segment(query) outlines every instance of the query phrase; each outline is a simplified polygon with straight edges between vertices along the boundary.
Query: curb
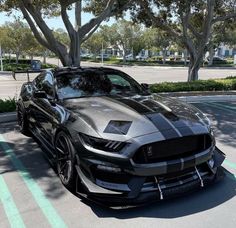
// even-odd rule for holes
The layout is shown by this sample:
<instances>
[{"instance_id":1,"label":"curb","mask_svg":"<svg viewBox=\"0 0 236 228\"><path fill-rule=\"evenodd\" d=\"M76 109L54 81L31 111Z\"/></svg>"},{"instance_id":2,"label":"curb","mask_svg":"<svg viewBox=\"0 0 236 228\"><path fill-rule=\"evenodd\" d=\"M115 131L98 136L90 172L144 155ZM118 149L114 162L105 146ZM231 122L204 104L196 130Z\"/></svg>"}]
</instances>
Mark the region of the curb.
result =
<instances>
[{"instance_id":1,"label":"curb","mask_svg":"<svg viewBox=\"0 0 236 228\"><path fill-rule=\"evenodd\" d=\"M0 123L14 122L17 121L17 116L16 112L9 112L7 113L0 113Z\"/></svg>"},{"instance_id":2,"label":"curb","mask_svg":"<svg viewBox=\"0 0 236 228\"><path fill-rule=\"evenodd\" d=\"M231 102L236 101L236 95L215 95L213 96L191 96L173 97L172 95L172 98L178 99L185 102L189 103L193 103L208 102Z\"/></svg>"},{"instance_id":3,"label":"curb","mask_svg":"<svg viewBox=\"0 0 236 228\"><path fill-rule=\"evenodd\" d=\"M182 101L191 103L204 102L229 102L236 101L236 91L207 91L203 92L199 91L200 92L196 91L192 92L180 92L164 93L160 93L158 94L164 97L169 97L177 99L179 99Z\"/></svg>"},{"instance_id":4,"label":"curb","mask_svg":"<svg viewBox=\"0 0 236 228\"><path fill-rule=\"evenodd\" d=\"M0 75L7 76L12 75L12 71L0 71Z\"/></svg>"}]
</instances>

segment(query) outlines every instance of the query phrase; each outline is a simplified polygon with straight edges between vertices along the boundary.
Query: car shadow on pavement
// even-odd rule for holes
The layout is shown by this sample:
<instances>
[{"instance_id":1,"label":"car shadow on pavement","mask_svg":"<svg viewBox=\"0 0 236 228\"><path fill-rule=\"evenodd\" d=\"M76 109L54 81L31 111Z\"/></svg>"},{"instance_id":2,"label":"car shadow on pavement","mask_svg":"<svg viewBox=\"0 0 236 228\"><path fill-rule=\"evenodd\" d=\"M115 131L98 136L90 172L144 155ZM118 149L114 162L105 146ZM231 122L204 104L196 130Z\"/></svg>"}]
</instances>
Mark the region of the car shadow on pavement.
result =
<instances>
[{"instance_id":1,"label":"car shadow on pavement","mask_svg":"<svg viewBox=\"0 0 236 228\"><path fill-rule=\"evenodd\" d=\"M48 160L47 157L36 142L31 138L26 137L18 133L16 127L12 125L10 126L0 130L1 130L0 134L4 137L5 141L0 141L0 174L6 174L10 172L18 172L18 173L26 171L30 179L32 177L40 186L43 190L46 197L55 199L59 198L68 191L64 188ZM10 149L11 155L7 154L5 150L3 150L3 145ZM16 168L13 164L19 162L23 164L22 171L21 166Z\"/></svg>"},{"instance_id":2,"label":"car shadow on pavement","mask_svg":"<svg viewBox=\"0 0 236 228\"><path fill-rule=\"evenodd\" d=\"M207 114L212 123L214 131L217 141L221 143L231 147L236 148L236 110L234 111L225 108L221 110L221 107L216 106L214 107L215 103L207 104L203 104L193 104L202 111ZM230 103L226 105L230 106ZM235 107L235 103L234 106L232 107Z\"/></svg>"},{"instance_id":3,"label":"car shadow on pavement","mask_svg":"<svg viewBox=\"0 0 236 228\"><path fill-rule=\"evenodd\" d=\"M122 209L113 209L101 207L97 206L92 203L88 203L91 208L96 215L101 218L114 217L118 219L126 219L143 217L144 218L163 218L165 219L176 218L190 215L205 211L219 206L229 200L233 198L236 194L236 180L234 176L226 170L225 171L226 175L224 179L218 183L213 184L205 189L174 199L163 201L157 202L150 205L146 205L141 207Z\"/></svg>"}]
</instances>

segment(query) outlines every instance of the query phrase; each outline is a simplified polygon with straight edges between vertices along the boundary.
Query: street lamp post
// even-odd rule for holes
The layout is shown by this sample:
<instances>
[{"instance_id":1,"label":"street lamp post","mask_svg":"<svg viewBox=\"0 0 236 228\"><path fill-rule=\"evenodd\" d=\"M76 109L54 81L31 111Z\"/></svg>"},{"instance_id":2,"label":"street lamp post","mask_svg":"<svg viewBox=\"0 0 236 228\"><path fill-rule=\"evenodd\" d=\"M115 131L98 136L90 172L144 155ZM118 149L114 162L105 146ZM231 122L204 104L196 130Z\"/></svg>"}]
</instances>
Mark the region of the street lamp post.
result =
<instances>
[{"instance_id":1,"label":"street lamp post","mask_svg":"<svg viewBox=\"0 0 236 228\"><path fill-rule=\"evenodd\" d=\"M1 71L3 71L3 63L2 56L2 52L1 43L0 45L0 59Z\"/></svg>"}]
</instances>

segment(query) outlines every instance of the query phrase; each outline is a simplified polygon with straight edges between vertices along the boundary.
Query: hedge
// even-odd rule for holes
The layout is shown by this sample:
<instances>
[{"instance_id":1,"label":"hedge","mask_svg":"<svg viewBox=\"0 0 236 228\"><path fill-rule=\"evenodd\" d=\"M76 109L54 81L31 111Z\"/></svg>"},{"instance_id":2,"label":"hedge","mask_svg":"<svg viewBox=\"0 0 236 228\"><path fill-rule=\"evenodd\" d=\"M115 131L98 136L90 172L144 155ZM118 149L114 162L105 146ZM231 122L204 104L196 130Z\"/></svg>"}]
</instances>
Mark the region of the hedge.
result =
<instances>
[{"instance_id":1,"label":"hedge","mask_svg":"<svg viewBox=\"0 0 236 228\"><path fill-rule=\"evenodd\" d=\"M0 99L0 113L8 112L12 112L16 110L16 103L15 98L11 99L8 99L4 100Z\"/></svg>"},{"instance_id":2,"label":"hedge","mask_svg":"<svg viewBox=\"0 0 236 228\"><path fill-rule=\"evenodd\" d=\"M218 79L200 80L192 82L165 82L151 85L150 89L152 93L169 92L175 92L196 91L223 91L236 90L236 76L234 77L229 77L222 79Z\"/></svg>"},{"instance_id":3,"label":"hedge","mask_svg":"<svg viewBox=\"0 0 236 228\"><path fill-rule=\"evenodd\" d=\"M31 68L31 65L29 64L24 64L20 63L22 64L18 63L20 64L12 63L6 63L3 65L4 71L11 71L22 70L26 70ZM50 68L54 68L58 66L51 64L42 64L41 67L43 69Z\"/></svg>"}]
</instances>

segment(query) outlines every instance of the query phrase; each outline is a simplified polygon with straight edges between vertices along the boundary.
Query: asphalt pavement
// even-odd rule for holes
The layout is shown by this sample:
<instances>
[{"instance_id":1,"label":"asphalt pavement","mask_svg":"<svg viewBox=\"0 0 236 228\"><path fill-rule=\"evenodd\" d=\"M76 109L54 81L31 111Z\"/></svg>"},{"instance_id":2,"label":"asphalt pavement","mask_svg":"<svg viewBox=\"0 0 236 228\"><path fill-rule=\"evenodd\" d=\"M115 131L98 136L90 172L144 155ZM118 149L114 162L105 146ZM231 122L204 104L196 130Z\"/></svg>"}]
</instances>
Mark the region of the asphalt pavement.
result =
<instances>
[{"instance_id":1,"label":"asphalt pavement","mask_svg":"<svg viewBox=\"0 0 236 228\"><path fill-rule=\"evenodd\" d=\"M141 83L145 83L152 84L167 81L171 82L174 81L187 81L187 75L188 69L185 67L154 67L148 66L150 67L142 66L123 66L125 67L110 66L110 67L121 70L125 72L131 76L136 80ZM28 80L26 74L17 74L16 81L12 78L11 74L5 75L0 73L0 99L10 98L17 97L19 93L22 84ZM226 69L218 68L220 69L214 68L204 68L199 71L199 79L219 78L223 78L229 76L236 76L236 68L230 68ZM92 63L82 62L82 66L103 66L98 63ZM31 75L30 79L32 80L37 74L29 74ZM57 61L54 59L48 60L53 61Z\"/></svg>"},{"instance_id":2,"label":"asphalt pavement","mask_svg":"<svg viewBox=\"0 0 236 228\"><path fill-rule=\"evenodd\" d=\"M235 151L236 145L236 103L230 103L213 102L209 103L194 104L200 109L208 115L212 122L214 129L218 146L227 156L224 166L226 175L223 181L212 186L192 194L188 195L169 201L164 201L144 207L114 210L101 207L77 197L63 187L58 178L39 147L33 140L20 134L16 123L4 124L0 124L0 227L35 227L100 227L104 228L109 227L164 227L201 228L209 227L220 228L225 227L230 228L234 228L236 223L235 210L236 212L236 155Z\"/></svg>"}]
</instances>

